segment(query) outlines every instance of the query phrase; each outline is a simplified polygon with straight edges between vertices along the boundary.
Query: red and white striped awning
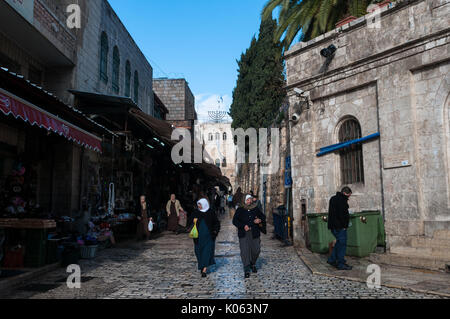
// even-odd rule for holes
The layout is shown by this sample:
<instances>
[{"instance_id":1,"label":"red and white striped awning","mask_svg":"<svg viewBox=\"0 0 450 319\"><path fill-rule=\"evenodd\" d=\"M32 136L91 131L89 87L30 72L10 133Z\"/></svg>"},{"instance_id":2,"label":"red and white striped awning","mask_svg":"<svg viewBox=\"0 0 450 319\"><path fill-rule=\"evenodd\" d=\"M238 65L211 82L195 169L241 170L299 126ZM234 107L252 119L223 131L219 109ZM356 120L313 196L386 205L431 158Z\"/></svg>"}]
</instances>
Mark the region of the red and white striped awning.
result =
<instances>
[{"instance_id":1,"label":"red and white striped awning","mask_svg":"<svg viewBox=\"0 0 450 319\"><path fill-rule=\"evenodd\" d=\"M0 111L6 115L13 115L16 119L20 118L33 126L37 126L53 132L68 139L80 145L98 152L102 152L101 143L102 139L46 111L29 102L22 99L7 91L0 88Z\"/></svg>"}]
</instances>

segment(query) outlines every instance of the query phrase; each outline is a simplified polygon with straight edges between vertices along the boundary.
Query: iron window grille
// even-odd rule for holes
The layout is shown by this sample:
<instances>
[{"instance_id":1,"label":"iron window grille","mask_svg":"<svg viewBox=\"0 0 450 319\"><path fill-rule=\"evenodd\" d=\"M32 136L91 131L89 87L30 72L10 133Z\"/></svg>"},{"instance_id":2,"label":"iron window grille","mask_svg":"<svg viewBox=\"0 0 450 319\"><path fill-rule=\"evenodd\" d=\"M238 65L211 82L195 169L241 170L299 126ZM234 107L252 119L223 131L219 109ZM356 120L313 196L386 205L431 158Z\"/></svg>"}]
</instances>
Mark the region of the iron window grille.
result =
<instances>
[{"instance_id":1,"label":"iron window grille","mask_svg":"<svg viewBox=\"0 0 450 319\"><path fill-rule=\"evenodd\" d=\"M349 147L345 148L339 152L340 156L341 170L342 184L346 185L358 183L364 183L364 174L363 159L362 144L354 144ZM339 131L339 142L342 143L362 138L361 127L357 120L353 119L349 119L343 123Z\"/></svg>"}]
</instances>

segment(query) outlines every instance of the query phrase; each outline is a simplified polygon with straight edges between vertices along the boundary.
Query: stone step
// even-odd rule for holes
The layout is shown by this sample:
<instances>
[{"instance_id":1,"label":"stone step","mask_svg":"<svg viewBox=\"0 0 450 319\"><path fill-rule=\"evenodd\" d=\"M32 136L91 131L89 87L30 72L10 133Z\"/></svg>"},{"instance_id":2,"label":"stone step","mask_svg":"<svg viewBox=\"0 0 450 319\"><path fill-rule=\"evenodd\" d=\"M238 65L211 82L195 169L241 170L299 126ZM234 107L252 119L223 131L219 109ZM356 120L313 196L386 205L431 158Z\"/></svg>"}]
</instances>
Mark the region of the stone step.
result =
<instances>
[{"instance_id":1,"label":"stone step","mask_svg":"<svg viewBox=\"0 0 450 319\"><path fill-rule=\"evenodd\" d=\"M437 271L449 271L450 263L450 259L444 259L428 257L421 257L409 255L396 254L390 253L385 254L371 254L369 258L370 261L375 264L382 264L395 266L408 267L414 268L425 269Z\"/></svg>"},{"instance_id":2,"label":"stone step","mask_svg":"<svg viewBox=\"0 0 450 319\"><path fill-rule=\"evenodd\" d=\"M440 248L450 250L450 239L434 238L416 237L418 238L413 238L411 242L411 246L415 248Z\"/></svg>"},{"instance_id":3,"label":"stone step","mask_svg":"<svg viewBox=\"0 0 450 319\"><path fill-rule=\"evenodd\" d=\"M392 247L390 251L391 253L395 254L411 256L437 258L450 260L450 249L446 247Z\"/></svg>"}]
</instances>

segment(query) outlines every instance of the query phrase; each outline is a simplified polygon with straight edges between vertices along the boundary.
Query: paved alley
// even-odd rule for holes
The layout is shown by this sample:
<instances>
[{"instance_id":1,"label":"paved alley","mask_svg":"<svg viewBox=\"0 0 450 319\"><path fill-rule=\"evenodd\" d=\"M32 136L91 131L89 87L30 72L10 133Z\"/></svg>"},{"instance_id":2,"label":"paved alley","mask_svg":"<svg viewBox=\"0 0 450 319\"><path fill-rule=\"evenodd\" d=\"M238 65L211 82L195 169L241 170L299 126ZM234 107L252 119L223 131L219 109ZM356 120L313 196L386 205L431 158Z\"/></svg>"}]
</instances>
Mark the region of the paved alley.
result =
<instances>
[{"instance_id":1,"label":"paved alley","mask_svg":"<svg viewBox=\"0 0 450 319\"><path fill-rule=\"evenodd\" d=\"M207 279L202 279L198 270L192 241L187 234L173 235L167 232L157 239L144 243L132 243L124 247L101 251L94 260L82 260L80 264L82 272L82 280L81 289L69 289L66 285L67 274L63 268L50 273L11 292L3 294L2 298L58 299L62 298L139 299L189 299L280 299L341 298L436 298L439 296L419 294L398 289L383 288L376 290L368 289L365 284L338 279L313 275L298 256L293 247L281 247L281 242L271 239L271 233L263 237L261 257L258 264L259 272L252 275L250 279L244 280L236 231L229 218L225 216L222 222L222 229L216 244L216 266L210 268Z\"/></svg>"}]
</instances>

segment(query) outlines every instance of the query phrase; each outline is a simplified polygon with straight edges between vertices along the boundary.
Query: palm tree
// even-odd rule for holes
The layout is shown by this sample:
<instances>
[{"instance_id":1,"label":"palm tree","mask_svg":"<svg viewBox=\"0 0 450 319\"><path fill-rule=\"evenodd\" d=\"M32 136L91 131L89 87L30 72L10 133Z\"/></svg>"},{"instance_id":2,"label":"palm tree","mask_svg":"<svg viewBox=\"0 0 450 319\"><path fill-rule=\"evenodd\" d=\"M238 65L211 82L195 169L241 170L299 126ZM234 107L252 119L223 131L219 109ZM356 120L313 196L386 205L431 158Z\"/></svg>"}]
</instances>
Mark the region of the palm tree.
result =
<instances>
[{"instance_id":1,"label":"palm tree","mask_svg":"<svg viewBox=\"0 0 450 319\"><path fill-rule=\"evenodd\" d=\"M296 36L300 33L300 41L307 41L334 29L337 22L348 16L352 16L359 17L366 14L366 9L371 3L380 2L380 0L269 0L265 6L262 13L263 19L271 18L273 11L277 8L279 9L278 24L275 36L275 41L280 41L284 34L283 44L285 51L289 48L293 42Z\"/></svg>"}]
</instances>

